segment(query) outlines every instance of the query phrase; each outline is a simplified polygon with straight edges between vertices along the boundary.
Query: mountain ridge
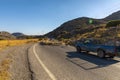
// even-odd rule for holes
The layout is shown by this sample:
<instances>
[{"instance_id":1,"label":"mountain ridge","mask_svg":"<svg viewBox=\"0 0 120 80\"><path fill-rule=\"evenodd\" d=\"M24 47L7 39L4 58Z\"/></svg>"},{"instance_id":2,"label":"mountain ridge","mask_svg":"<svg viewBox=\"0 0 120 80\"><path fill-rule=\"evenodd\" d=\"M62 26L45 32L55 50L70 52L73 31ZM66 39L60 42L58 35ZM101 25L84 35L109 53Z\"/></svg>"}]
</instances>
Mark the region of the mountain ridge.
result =
<instances>
[{"instance_id":1,"label":"mountain ridge","mask_svg":"<svg viewBox=\"0 0 120 80\"><path fill-rule=\"evenodd\" d=\"M104 20L119 20L120 18L120 9L119 11L115 12L104 18Z\"/></svg>"}]
</instances>

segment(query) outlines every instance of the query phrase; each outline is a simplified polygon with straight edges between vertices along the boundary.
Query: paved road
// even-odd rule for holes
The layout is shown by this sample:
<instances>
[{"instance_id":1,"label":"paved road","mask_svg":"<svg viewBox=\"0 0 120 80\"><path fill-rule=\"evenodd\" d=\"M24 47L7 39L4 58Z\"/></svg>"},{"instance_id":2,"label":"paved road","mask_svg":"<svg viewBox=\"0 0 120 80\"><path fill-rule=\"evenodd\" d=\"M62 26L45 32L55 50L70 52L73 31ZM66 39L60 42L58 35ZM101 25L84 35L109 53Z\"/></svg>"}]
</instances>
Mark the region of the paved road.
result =
<instances>
[{"instance_id":1,"label":"paved road","mask_svg":"<svg viewBox=\"0 0 120 80\"><path fill-rule=\"evenodd\" d=\"M76 51L74 47L68 46L47 46L36 44L30 49L29 50L29 54L28 54L31 66L30 64L30 66L33 73L32 79L33 78L35 80L120 80L120 60L119 58L115 58L114 60L101 59L96 56L92 54L80 53L76 53Z\"/></svg>"}]
</instances>

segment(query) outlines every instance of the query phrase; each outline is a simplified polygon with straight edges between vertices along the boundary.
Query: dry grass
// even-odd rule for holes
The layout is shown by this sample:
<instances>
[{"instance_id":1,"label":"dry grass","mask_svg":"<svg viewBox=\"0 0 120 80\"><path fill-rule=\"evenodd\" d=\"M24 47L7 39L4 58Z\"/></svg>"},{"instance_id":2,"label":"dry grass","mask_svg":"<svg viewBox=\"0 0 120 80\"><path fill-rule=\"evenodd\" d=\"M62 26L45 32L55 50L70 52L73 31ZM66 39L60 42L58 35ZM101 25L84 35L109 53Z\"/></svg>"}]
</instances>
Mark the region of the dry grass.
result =
<instances>
[{"instance_id":1,"label":"dry grass","mask_svg":"<svg viewBox=\"0 0 120 80\"><path fill-rule=\"evenodd\" d=\"M53 46L61 45L65 45L65 43L61 41L56 40L52 39L54 40L51 40L47 38L44 38L40 40L40 43L43 45L55 45Z\"/></svg>"},{"instance_id":2,"label":"dry grass","mask_svg":"<svg viewBox=\"0 0 120 80\"><path fill-rule=\"evenodd\" d=\"M8 58L4 60L3 60L0 65L0 80L10 80L10 76L11 76L9 72L8 71L8 70L10 66L10 64L12 61L12 60Z\"/></svg>"},{"instance_id":3,"label":"dry grass","mask_svg":"<svg viewBox=\"0 0 120 80\"><path fill-rule=\"evenodd\" d=\"M0 80L12 80L10 79L11 75L8 70L9 70L10 66L10 65L12 61L10 58L7 58L3 60L0 65ZM25 40L1 40L0 43L0 49L2 49L6 47L13 46L15 46L29 43L33 42L37 42L40 40L36 39L27 39ZM10 53L8 56L12 57L11 56Z\"/></svg>"},{"instance_id":4,"label":"dry grass","mask_svg":"<svg viewBox=\"0 0 120 80\"><path fill-rule=\"evenodd\" d=\"M78 39L85 38L93 37L96 38L100 38L103 33L107 30L107 29L103 27L101 28L100 28L91 32L87 32L83 34L77 36Z\"/></svg>"},{"instance_id":5,"label":"dry grass","mask_svg":"<svg viewBox=\"0 0 120 80\"><path fill-rule=\"evenodd\" d=\"M38 42L38 39L28 39L24 40L1 40L0 43L0 49L10 46L13 46L20 45L32 42Z\"/></svg>"}]
</instances>

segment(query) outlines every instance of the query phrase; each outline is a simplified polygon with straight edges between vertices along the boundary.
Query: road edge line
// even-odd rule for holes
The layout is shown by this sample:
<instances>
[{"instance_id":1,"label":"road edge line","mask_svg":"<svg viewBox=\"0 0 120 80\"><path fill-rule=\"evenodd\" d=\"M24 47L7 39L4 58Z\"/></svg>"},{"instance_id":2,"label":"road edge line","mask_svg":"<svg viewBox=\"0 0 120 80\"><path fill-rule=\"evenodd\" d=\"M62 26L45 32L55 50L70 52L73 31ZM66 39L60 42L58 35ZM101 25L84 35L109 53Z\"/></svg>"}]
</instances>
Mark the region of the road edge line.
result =
<instances>
[{"instance_id":1,"label":"road edge line","mask_svg":"<svg viewBox=\"0 0 120 80\"><path fill-rule=\"evenodd\" d=\"M36 43L33 47L33 52L35 56L39 62L40 64L47 73L52 80L57 80L55 77L44 64L38 56L36 50L35 49Z\"/></svg>"}]
</instances>

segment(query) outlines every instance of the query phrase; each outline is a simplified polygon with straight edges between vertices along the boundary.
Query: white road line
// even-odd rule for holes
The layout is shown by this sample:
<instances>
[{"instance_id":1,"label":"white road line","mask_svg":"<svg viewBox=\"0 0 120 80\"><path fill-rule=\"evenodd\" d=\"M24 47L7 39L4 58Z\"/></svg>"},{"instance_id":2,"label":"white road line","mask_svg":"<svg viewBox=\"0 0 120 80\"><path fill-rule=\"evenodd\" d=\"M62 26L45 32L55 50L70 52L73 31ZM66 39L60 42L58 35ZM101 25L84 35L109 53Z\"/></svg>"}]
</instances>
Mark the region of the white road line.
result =
<instances>
[{"instance_id":1,"label":"white road line","mask_svg":"<svg viewBox=\"0 0 120 80\"><path fill-rule=\"evenodd\" d=\"M38 56L36 51L35 48L36 45L34 45L33 48L33 52L35 55L37 59L43 68L47 73L52 80L57 80L55 77L44 64Z\"/></svg>"}]
</instances>

